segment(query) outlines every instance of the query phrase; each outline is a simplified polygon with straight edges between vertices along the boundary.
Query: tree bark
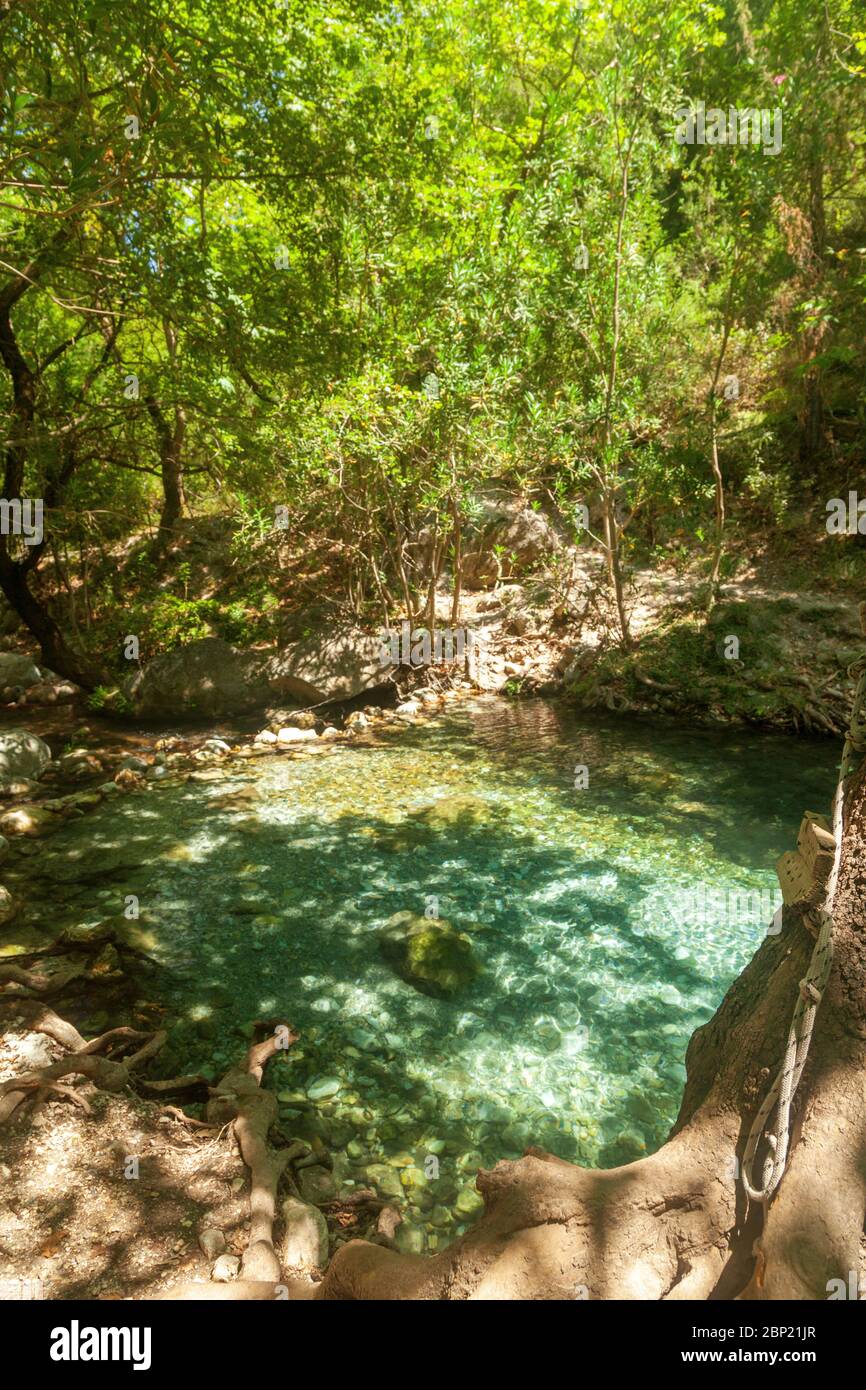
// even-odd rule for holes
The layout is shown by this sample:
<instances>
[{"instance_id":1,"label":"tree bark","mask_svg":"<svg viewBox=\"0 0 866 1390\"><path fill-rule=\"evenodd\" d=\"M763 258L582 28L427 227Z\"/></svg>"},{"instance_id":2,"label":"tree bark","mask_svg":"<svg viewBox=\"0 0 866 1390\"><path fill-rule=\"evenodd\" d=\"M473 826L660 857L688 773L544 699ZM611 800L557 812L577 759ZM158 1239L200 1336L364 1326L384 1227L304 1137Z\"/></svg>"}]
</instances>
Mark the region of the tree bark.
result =
<instances>
[{"instance_id":1,"label":"tree bark","mask_svg":"<svg viewBox=\"0 0 866 1390\"><path fill-rule=\"evenodd\" d=\"M9 374L12 388L11 424L5 458L3 496L10 501L23 496L28 453L36 415L38 379L20 349L11 319L12 308L37 281L70 238L71 230L65 227L0 293L0 357ZM50 669L90 690L98 684L103 674L99 666L69 645L47 607L32 593L28 576L37 566L45 545L45 539L30 547L22 559L13 558L8 534L0 534L0 586L7 600L40 643L42 660ZM57 503L76 465L75 449L68 444L65 462L56 476L48 481L44 499L46 508ZM61 348L71 344L71 338Z\"/></svg>"},{"instance_id":2,"label":"tree bark","mask_svg":"<svg viewBox=\"0 0 866 1390\"><path fill-rule=\"evenodd\" d=\"M186 411L179 401L174 406L172 426L168 422L155 396L151 392L146 399L146 405L158 437L163 500L157 534L151 552L153 560L157 560L162 556L173 537L184 506L183 471L183 448L186 435ZM172 374L175 370L177 355L177 335L172 324L166 319L163 326Z\"/></svg>"},{"instance_id":3,"label":"tree bark","mask_svg":"<svg viewBox=\"0 0 866 1390\"><path fill-rule=\"evenodd\" d=\"M93 689L106 678L100 665L73 648L65 640L58 625L48 609L32 592L28 583L28 571L23 562L13 561L6 552L5 537L0 540L0 586L7 600L40 644L42 662L46 667L88 690Z\"/></svg>"}]
</instances>

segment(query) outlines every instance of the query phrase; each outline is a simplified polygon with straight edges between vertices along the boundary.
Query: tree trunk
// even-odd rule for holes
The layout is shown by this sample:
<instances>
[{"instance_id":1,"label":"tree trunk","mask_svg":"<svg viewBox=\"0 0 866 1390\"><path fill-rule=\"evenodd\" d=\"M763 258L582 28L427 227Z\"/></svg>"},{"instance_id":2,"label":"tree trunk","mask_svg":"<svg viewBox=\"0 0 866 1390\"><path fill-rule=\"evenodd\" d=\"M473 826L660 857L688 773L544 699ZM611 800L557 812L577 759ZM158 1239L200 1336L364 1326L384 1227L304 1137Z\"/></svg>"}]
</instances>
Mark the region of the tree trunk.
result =
<instances>
[{"instance_id":1,"label":"tree trunk","mask_svg":"<svg viewBox=\"0 0 866 1390\"><path fill-rule=\"evenodd\" d=\"M814 360L825 349L829 326L826 319L819 317L815 323L804 331L802 345L804 370L800 441L800 459L805 473L811 474L818 467L826 452L825 412L822 369ZM812 135L812 148L809 166L809 249L806 275L812 295L817 298L821 292L825 272L826 252L826 227L824 201L824 168L820 131L816 128Z\"/></svg>"},{"instance_id":2,"label":"tree trunk","mask_svg":"<svg viewBox=\"0 0 866 1390\"><path fill-rule=\"evenodd\" d=\"M7 600L40 644L42 661L49 669L90 691L107 678L103 669L67 643L49 610L31 591L28 584L28 572L22 563L12 561L7 554L0 554L0 586Z\"/></svg>"},{"instance_id":3,"label":"tree trunk","mask_svg":"<svg viewBox=\"0 0 866 1390\"><path fill-rule=\"evenodd\" d=\"M23 497L28 452L35 423L38 378L21 352L11 319L12 308L37 281L52 259L71 237L71 228L65 228L56 234L51 243L15 278L7 283L0 293L0 358L9 374L12 387L12 411L5 456L3 496L10 500ZM97 666L67 643L49 610L31 591L28 580L43 552L46 543L44 535L22 560L12 559L9 536L3 533L0 537L0 586L7 600L40 643L43 663L55 672L91 690L104 676ZM44 500L46 508L58 503L76 462L74 448L68 444L66 461L56 477L47 481Z\"/></svg>"},{"instance_id":4,"label":"tree trunk","mask_svg":"<svg viewBox=\"0 0 866 1390\"><path fill-rule=\"evenodd\" d=\"M175 409L175 427L167 441L167 445L161 456L161 474L163 494L163 502L158 531L160 549L164 549L173 537L176 525L182 514L184 504L182 450L186 429L186 414L180 406Z\"/></svg>"},{"instance_id":5,"label":"tree trunk","mask_svg":"<svg viewBox=\"0 0 866 1390\"><path fill-rule=\"evenodd\" d=\"M163 501L157 533L151 549L151 558L156 562L161 558L174 536L176 525L182 514L184 505L183 474L183 450L187 423L185 409L179 402L175 404L173 426L170 426L155 396L151 392L145 401L158 437ZM176 330L169 319L164 319L163 328L172 376L175 372L178 346Z\"/></svg>"},{"instance_id":6,"label":"tree trunk","mask_svg":"<svg viewBox=\"0 0 866 1390\"><path fill-rule=\"evenodd\" d=\"M477 1175L486 1211L468 1234L444 1252L431 1258L404 1255L358 1240L339 1249L314 1296L319 1299L616 1299L620 1300L827 1299L828 1281L860 1270L866 1191L866 1086L866 761L853 780L843 834L839 882L834 903L834 954L831 974L817 1017L807 1064L794 1104L791 1157L768 1214L760 1261L753 1257L753 1242L760 1233L760 1208L748 1210L742 1186L734 1177L734 1158L741 1159L753 1118L781 1061L798 990L815 944L797 908L786 908L783 931L767 938L728 993L713 1019L694 1034L687 1052L687 1082L679 1116L667 1144L646 1159L609 1171L588 1171L536 1150Z\"/></svg>"}]
</instances>

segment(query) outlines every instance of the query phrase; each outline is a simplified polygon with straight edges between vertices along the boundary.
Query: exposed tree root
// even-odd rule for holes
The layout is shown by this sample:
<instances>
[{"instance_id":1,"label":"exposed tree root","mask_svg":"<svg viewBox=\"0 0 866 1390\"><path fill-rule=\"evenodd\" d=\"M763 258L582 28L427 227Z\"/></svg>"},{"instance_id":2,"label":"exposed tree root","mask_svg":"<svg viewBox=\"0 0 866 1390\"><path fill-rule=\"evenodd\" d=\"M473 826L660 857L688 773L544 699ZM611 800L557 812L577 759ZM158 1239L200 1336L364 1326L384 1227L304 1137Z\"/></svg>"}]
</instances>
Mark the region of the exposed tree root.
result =
<instances>
[{"instance_id":1,"label":"exposed tree root","mask_svg":"<svg viewBox=\"0 0 866 1390\"><path fill-rule=\"evenodd\" d=\"M146 1078L137 1078L136 1088L142 1095L156 1099L172 1096L182 1099L187 1103L206 1100L210 1092L211 1080L199 1073L160 1080L154 1080Z\"/></svg>"},{"instance_id":2,"label":"exposed tree root","mask_svg":"<svg viewBox=\"0 0 866 1390\"><path fill-rule=\"evenodd\" d=\"M82 1076L98 1088L110 1092L120 1092L128 1086L134 1069L147 1063L163 1047L167 1034L163 1031L148 1034L128 1027L115 1027L87 1042L76 1029L46 1006L32 1000L16 1001L16 1013L26 1019L31 1030L43 1033L70 1050L70 1055L46 1066L0 1083L0 1124L7 1123L26 1102L37 1105L54 1094L79 1104L88 1114L90 1110L86 1097L71 1087L59 1084L65 1077ZM99 1054L110 1048L121 1053L136 1042L142 1042L141 1046L122 1062Z\"/></svg>"},{"instance_id":3,"label":"exposed tree root","mask_svg":"<svg viewBox=\"0 0 866 1390\"><path fill-rule=\"evenodd\" d=\"M78 962L71 962L67 968L50 973L13 964L0 965L0 986L5 986L2 998L26 998L35 995L50 997L62 994L69 984L83 973L83 966Z\"/></svg>"},{"instance_id":4,"label":"exposed tree root","mask_svg":"<svg viewBox=\"0 0 866 1390\"><path fill-rule=\"evenodd\" d=\"M279 1283L241 1278L228 1283L215 1283L185 1282L175 1285L156 1296L156 1301L264 1301L273 1302L275 1298L293 1301L312 1300L315 1295L316 1285L297 1279L283 1279Z\"/></svg>"},{"instance_id":5,"label":"exposed tree root","mask_svg":"<svg viewBox=\"0 0 866 1390\"><path fill-rule=\"evenodd\" d=\"M275 1095L261 1087L264 1068L271 1057L297 1040L298 1035L283 1025L277 1025L277 1031L262 1042L252 1045L244 1062L229 1071L212 1091L206 1114L209 1122L222 1125L232 1122L241 1155L251 1172L250 1221L249 1241L241 1265L241 1280L254 1282L271 1281L272 1285L281 1282L280 1264L274 1249L273 1236L278 1185L289 1160L290 1150L277 1151L268 1144L268 1134L278 1115L278 1103Z\"/></svg>"}]
</instances>

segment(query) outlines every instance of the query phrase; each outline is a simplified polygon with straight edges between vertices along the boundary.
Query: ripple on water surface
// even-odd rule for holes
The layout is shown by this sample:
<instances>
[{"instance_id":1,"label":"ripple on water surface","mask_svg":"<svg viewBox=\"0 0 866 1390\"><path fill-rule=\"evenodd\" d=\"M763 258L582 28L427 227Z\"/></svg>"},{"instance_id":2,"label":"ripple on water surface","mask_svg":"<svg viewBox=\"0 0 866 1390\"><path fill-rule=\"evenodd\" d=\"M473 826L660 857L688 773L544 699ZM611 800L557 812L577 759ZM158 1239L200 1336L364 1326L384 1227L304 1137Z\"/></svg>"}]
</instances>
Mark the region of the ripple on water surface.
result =
<instances>
[{"instance_id":1,"label":"ripple on water surface","mask_svg":"<svg viewBox=\"0 0 866 1390\"><path fill-rule=\"evenodd\" d=\"M774 859L792 844L803 809L826 809L834 783L835 746L759 735L692 732L577 716L555 703L487 700L371 747L341 746L314 758L257 759L211 784L189 784L97 811L87 820L88 833L121 835L133 820L136 836L157 838L141 904L183 1023L184 1062L227 1063L238 1053L237 1025L255 1016L284 1016L302 1031L301 1043L272 1069L292 1129L323 1122L332 1145L348 1153L341 1176L403 1191L415 1206L419 1247L449 1240L474 1211L473 1171L534 1143L577 1161L610 1167L661 1145L679 1106L686 1043L759 944L778 900ZM378 932L393 913L437 913L468 934L484 973L454 1002L427 997L394 975L378 951ZM456 793L484 803L472 821L419 830L414 814Z\"/></svg>"}]
</instances>

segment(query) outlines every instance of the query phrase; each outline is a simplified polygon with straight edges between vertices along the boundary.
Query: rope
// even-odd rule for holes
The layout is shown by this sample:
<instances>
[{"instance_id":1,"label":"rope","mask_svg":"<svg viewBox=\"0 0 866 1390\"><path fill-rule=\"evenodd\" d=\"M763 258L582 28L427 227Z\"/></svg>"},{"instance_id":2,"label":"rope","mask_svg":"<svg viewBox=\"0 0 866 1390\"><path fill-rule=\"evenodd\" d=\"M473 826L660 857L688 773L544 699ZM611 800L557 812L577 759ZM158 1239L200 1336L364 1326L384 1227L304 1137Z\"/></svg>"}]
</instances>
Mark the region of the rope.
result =
<instances>
[{"instance_id":1,"label":"rope","mask_svg":"<svg viewBox=\"0 0 866 1390\"><path fill-rule=\"evenodd\" d=\"M797 1002L789 1032L783 1061L778 1073L754 1120L745 1149L742 1168L743 1186L750 1200L766 1206L778 1185L785 1169L789 1145L791 1104L807 1059L815 1018L830 971L832 960L832 914L825 907L815 910L819 925L819 934L806 975L800 982ZM754 1182L752 1172L756 1152L762 1136L766 1136L767 1146L760 1186ZM768 1125L768 1120L775 1110L773 1122Z\"/></svg>"},{"instance_id":2,"label":"rope","mask_svg":"<svg viewBox=\"0 0 866 1390\"><path fill-rule=\"evenodd\" d=\"M782 1178L787 1160L790 1138L790 1110L807 1058L816 1015L831 970L833 945L833 905L838 880L841 857L845 784L866 748L866 658L861 658L848 670L851 676L858 679L849 729L846 737L833 810L834 861L822 906L807 913L818 930L817 939L805 977L801 981L782 1063L770 1089L755 1117L745 1149L742 1167L743 1187L750 1201L761 1206L763 1228L769 1203ZM759 1143L763 1137L767 1142L760 1183L754 1180L753 1167ZM753 1251L762 1260L760 1238L754 1242ZM861 620L866 632L866 615L861 611Z\"/></svg>"}]
</instances>

